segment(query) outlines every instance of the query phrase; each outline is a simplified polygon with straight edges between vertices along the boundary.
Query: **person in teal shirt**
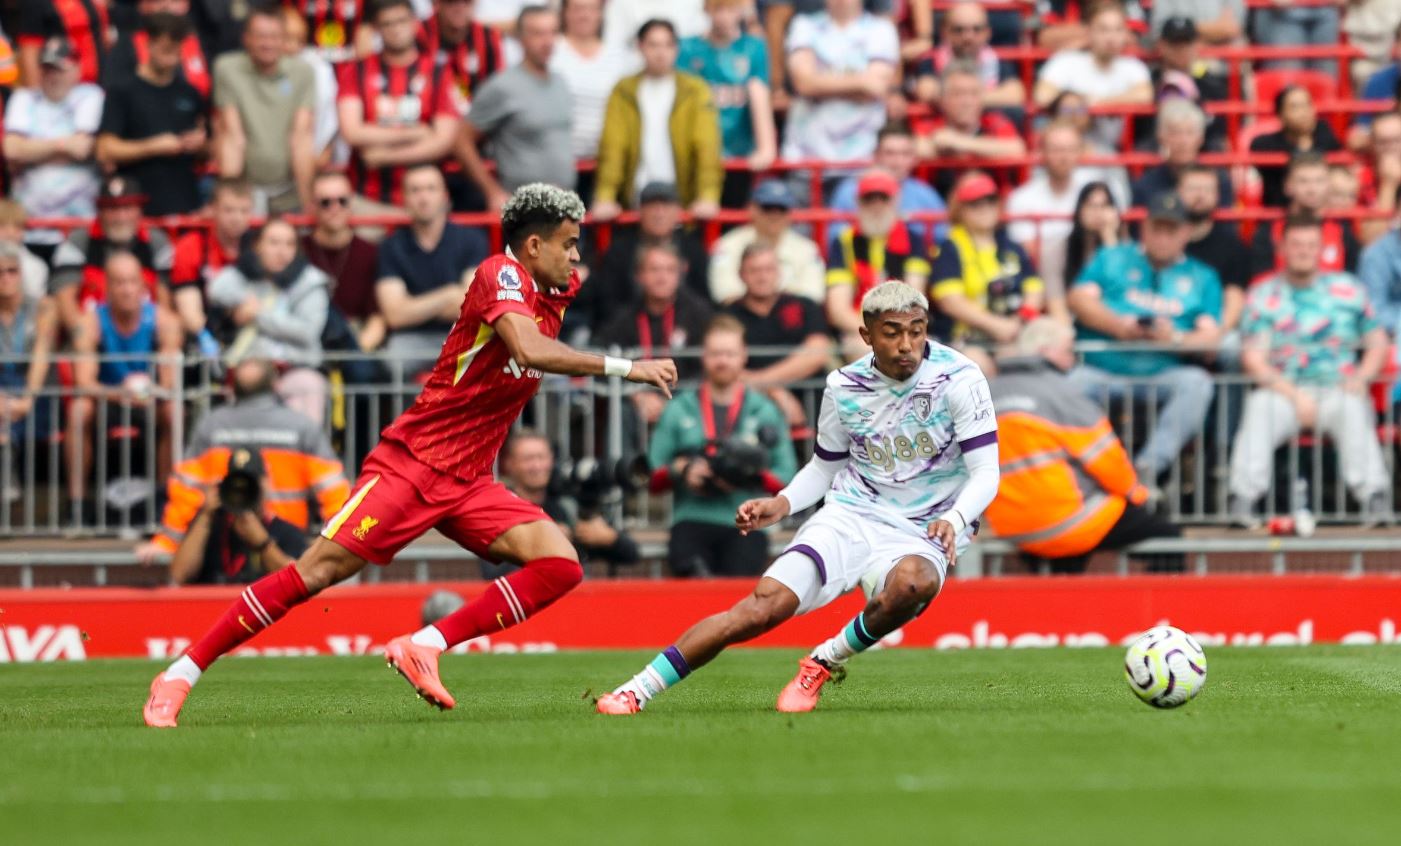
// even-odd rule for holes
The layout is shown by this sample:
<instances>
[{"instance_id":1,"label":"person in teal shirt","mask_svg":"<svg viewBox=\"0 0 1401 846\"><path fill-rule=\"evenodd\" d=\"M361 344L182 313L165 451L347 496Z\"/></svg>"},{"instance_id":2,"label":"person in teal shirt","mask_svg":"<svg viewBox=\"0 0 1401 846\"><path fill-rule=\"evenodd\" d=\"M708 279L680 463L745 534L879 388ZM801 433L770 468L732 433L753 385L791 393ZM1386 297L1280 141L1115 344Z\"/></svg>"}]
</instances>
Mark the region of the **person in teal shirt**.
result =
<instances>
[{"instance_id":1,"label":"person in teal shirt","mask_svg":"<svg viewBox=\"0 0 1401 846\"><path fill-rule=\"evenodd\" d=\"M1184 253L1191 234L1186 209L1177 194L1167 193L1151 198L1141 243L1127 242L1101 249L1073 283L1067 302L1077 321L1077 340L1159 346L1160 350L1107 350L1085 353L1084 364L1070 373L1071 381L1097 402L1126 396L1158 407L1158 421L1134 456L1139 474L1151 484L1161 477L1177 458L1183 447L1201 431L1214 394L1212 378L1192 357L1217 348L1221 340L1222 285L1216 270Z\"/></svg>"},{"instance_id":2,"label":"person in teal shirt","mask_svg":"<svg viewBox=\"0 0 1401 846\"><path fill-rule=\"evenodd\" d=\"M654 492L670 488L674 493L668 556L672 572L679 576L727 576L758 575L768 562L768 538L764 531L741 535L734 522L738 506L749 498L778 493L796 471L796 460L783 413L763 393L745 386L741 380L747 359L743 325L733 316L721 315L713 319L704 335L702 354L703 379L699 389L678 394L664 409L652 435L647 458L654 471L652 485ZM744 484L731 486L717 476L712 463L718 444L737 441L756 446L769 438L766 469Z\"/></svg>"},{"instance_id":3,"label":"person in teal shirt","mask_svg":"<svg viewBox=\"0 0 1401 846\"><path fill-rule=\"evenodd\" d=\"M681 40L677 62L678 69L700 76L709 83L719 119L724 157L729 158L748 158L752 171L766 170L777 156L777 141L769 79L769 61L764 39L743 33L742 22L748 3L743 0L707 0L705 7L711 21L711 29L703 36L694 36Z\"/></svg>"}]
</instances>

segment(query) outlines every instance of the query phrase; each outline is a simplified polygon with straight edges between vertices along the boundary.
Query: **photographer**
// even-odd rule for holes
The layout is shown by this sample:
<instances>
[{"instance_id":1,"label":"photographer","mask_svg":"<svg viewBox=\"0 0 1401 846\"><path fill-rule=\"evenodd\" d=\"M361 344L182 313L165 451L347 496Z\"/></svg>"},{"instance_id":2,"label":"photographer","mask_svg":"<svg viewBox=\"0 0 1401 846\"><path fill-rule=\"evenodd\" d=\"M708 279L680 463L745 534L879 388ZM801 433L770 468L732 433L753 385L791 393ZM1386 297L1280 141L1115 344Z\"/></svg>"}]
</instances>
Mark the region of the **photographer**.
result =
<instances>
[{"instance_id":1,"label":"photographer","mask_svg":"<svg viewBox=\"0 0 1401 846\"><path fill-rule=\"evenodd\" d=\"M503 447L500 458L502 480L521 498L538 505L563 529L579 551L581 560L600 559L607 562L611 570L618 565L635 564L640 560L640 552L636 542L624 532L611 526L598 510L602 496L608 493L589 479L555 479L555 461L549 440L537 432L523 428L512 434Z\"/></svg>"},{"instance_id":2,"label":"photographer","mask_svg":"<svg viewBox=\"0 0 1401 846\"><path fill-rule=\"evenodd\" d=\"M307 547L307 539L296 526L264 510L264 492L266 476L261 455L257 450L235 449L230 456L228 470L223 480L206 492L205 504L172 557L170 572L174 584L207 584L252 583L266 574L290 565Z\"/></svg>"},{"instance_id":3,"label":"photographer","mask_svg":"<svg viewBox=\"0 0 1401 846\"><path fill-rule=\"evenodd\" d=\"M768 560L768 537L763 531L742 535L733 523L739 504L762 493L776 494L795 472L796 462L783 413L765 396L740 382L747 360L743 326L733 316L722 315L713 319L704 333L702 356L703 380L698 390L681 393L664 408L652 437L648 458L653 470L651 489L656 492L672 488L674 496L668 558L673 574L683 577L758 575Z\"/></svg>"}]
</instances>

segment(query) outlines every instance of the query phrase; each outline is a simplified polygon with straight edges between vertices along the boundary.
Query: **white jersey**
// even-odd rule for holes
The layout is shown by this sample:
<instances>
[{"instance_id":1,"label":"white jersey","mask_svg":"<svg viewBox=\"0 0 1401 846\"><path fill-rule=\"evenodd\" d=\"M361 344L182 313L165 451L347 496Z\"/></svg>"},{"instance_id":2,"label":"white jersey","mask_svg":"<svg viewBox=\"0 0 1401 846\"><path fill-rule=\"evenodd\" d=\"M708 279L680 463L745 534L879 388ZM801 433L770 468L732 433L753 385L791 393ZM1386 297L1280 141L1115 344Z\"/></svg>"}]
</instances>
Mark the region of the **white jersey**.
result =
<instances>
[{"instance_id":1,"label":"white jersey","mask_svg":"<svg viewBox=\"0 0 1401 846\"><path fill-rule=\"evenodd\" d=\"M829 374L819 418L815 449L817 457L830 461L848 459L835 478L825 501L852 507L891 525L914 523L922 527L950 509L970 477L963 460L964 452L995 442L997 425L988 385L979 368L959 352L934 342L928 342L924 359L911 379L899 383L878 371L872 354ZM970 524L979 516L964 515Z\"/></svg>"}]
</instances>

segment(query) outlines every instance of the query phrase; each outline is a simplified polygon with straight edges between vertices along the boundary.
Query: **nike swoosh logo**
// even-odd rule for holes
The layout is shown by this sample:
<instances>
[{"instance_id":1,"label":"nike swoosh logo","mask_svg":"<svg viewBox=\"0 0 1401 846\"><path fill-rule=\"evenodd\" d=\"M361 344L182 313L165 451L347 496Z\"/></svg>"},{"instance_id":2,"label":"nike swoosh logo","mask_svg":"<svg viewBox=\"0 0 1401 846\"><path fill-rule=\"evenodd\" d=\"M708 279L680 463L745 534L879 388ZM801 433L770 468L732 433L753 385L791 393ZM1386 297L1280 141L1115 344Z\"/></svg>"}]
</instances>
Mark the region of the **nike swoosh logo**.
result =
<instances>
[{"instance_id":1,"label":"nike swoosh logo","mask_svg":"<svg viewBox=\"0 0 1401 846\"><path fill-rule=\"evenodd\" d=\"M508 627L501 612L496 612L496 619L500 627L504 630Z\"/></svg>"},{"instance_id":2,"label":"nike swoosh logo","mask_svg":"<svg viewBox=\"0 0 1401 846\"><path fill-rule=\"evenodd\" d=\"M257 634L256 630L251 627L246 621L243 615L238 615L238 621L248 632L252 634Z\"/></svg>"}]
</instances>

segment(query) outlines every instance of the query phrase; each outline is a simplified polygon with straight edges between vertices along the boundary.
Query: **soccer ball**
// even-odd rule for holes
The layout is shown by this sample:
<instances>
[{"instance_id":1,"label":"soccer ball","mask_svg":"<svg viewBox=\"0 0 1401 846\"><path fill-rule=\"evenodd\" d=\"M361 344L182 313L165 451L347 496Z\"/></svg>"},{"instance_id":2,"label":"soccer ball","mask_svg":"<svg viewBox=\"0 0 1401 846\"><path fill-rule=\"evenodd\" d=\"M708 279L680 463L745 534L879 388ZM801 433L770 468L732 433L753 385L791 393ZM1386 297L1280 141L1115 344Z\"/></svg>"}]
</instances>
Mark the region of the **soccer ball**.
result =
<instances>
[{"instance_id":1,"label":"soccer ball","mask_svg":"<svg viewBox=\"0 0 1401 846\"><path fill-rule=\"evenodd\" d=\"M1125 678L1129 687L1139 699L1157 708L1175 708L1194 698L1206 684L1207 664L1203 649L1191 636L1179 629L1169 626L1157 626L1145 632L1129 646L1125 659Z\"/></svg>"}]
</instances>

